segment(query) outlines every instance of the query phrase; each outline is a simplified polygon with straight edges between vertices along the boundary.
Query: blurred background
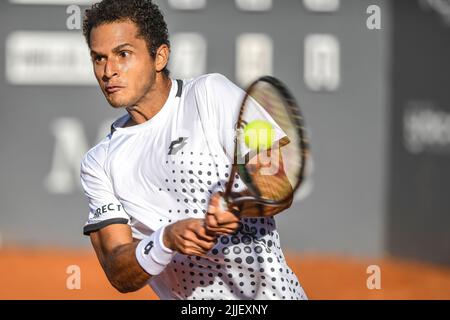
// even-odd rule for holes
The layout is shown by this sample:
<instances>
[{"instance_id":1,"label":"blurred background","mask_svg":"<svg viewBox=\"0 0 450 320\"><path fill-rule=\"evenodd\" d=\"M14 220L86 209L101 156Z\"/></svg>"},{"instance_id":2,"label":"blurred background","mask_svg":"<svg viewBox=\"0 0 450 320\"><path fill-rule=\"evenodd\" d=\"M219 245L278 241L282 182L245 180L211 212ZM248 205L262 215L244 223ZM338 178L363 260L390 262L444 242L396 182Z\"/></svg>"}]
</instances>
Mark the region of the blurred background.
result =
<instances>
[{"instance_id":1,"label":"blurred background","mask_svg":"<svg viewBox=\"0 0 450 320\"><path fill-rule=\"evenodd\" d=\"M307 178L292 208L277 217L278 230L289 261L311 299L450 299L450 45L450 0L158 0L168 24L172 47L170 67L173 78L189 78L205 73L220 72L242 87L261 75L270 74L282 79L296 96L304 112L309 131L313 155ZM113 120L123 114L107 104L93 77L87 48L80 30L84 11L94 0L2 0L0 7L0 299L30 299L155 298L149 288L124 296L115 292L107 282L86 237L82 236L82 228L88 216L88 207L79 182L79 165L83 154L105 136ZM67 282L74 271L70 266L78 266L81 273L81 288L69 288Z\"/></svg>"}]
</instances>

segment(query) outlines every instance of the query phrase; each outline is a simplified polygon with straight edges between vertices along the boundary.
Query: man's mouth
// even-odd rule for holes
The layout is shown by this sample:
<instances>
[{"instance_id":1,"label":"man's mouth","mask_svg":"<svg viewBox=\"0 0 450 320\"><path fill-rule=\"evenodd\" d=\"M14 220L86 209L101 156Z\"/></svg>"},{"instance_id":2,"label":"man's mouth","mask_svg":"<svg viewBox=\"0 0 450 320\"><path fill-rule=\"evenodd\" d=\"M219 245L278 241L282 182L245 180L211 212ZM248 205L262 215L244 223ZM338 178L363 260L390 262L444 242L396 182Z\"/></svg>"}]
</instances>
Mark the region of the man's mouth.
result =
<instances>
[{"instance_id":1,"label":"man's mouth","mask_svg":"<svg viewBox=\"0 0 450 320\"><path fill-rule=\"evenodd\" d=\"M107 86L105 89L108 94L111 94L119 91L125 87L119 86Z\"/></svg>"}]
</instances>

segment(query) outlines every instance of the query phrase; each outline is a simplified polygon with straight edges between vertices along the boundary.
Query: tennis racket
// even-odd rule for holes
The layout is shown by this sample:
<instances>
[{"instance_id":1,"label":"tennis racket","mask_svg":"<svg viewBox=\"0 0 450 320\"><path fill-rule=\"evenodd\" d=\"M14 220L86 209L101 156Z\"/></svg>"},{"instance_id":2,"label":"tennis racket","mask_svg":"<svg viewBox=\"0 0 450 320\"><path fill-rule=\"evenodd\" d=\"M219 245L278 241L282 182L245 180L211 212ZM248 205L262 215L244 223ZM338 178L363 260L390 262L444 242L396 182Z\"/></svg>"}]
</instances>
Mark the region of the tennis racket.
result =
<instances>
[{"instance_id":1,"label":"tennis racket","mask_svg":"<svg viewBox=\"0 0 450 320\"><path fill-rule=\"evenodd\" d=\"M262 206L282 207L292 202L293 196L303 181L309 153L309 144L306 136L304 119L300 109L294 97L280 80L270 76L264 76L252 83L248 88L241 105L236 125L236 133L234 149L234 160L229 178L224 192L222 206L227 206L231 211L231 207L240 207L245 203L253 203L262 210ZM250 127L254 124L261 124L267 129L261 139L261 131L255 137L264 141L265 145L257 142L252 144L248 143ZM241 179L247 188L245 192L233 193L233 187L236 179Z\"/></svg>"}]
</instances>

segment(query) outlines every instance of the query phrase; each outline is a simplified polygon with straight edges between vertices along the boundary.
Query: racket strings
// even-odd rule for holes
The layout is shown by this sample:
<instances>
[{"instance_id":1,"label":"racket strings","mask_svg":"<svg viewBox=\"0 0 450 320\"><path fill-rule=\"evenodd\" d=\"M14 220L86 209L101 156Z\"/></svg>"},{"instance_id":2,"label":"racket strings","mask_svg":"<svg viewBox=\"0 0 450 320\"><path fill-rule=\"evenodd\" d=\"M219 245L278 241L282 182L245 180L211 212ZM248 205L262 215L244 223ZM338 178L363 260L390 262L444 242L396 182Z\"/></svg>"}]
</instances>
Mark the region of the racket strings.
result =
<instances>
[{"instance_id":1,"label":"racket strings","mask_svg":"<svg viewBox=\"0 0 450 320\"><path fill-rule=\"evenodd\" d=\"M280 201L292 194L294 188L300 181L300 172L302 167L306 152L300 147L306 144L300 140L304 138L298 133L303 130L303 118L292 110L289 100L282 97L279 90L269 83L263 81L256 84L249 93L250 99L248 97L242 108L240 122L243 126L252 120L251 117L256 112L252 112L256 102L258 106L262 107L265 111L287 137L287 142L272 145L272 148L281 148L276 159L269 157L272 160L269 166L278 166L274 172L269 173L272 169L267 170L267 165L259 166L256 171L255 168L247 167L253 184L258 189L261 198L276 201ZM272 163L275 159L278 163ZM265 151L270 153L270 149Z\"/></svg>"}]
</instances>

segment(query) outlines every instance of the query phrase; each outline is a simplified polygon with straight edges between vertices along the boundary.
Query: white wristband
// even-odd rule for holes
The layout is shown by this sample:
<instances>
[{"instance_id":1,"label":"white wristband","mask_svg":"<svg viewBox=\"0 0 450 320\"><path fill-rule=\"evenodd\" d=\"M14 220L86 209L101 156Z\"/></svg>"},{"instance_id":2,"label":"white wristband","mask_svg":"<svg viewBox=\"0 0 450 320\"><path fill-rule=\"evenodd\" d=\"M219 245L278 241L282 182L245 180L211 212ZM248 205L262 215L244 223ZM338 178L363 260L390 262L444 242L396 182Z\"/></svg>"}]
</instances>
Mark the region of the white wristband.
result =
<instances>
[{"instance_id":1,"label":"white wristband","mask_svg":"<svg viewBox=\"0 0 450 320\"><path fill-rule=\"evenodd\" d=\"M141 240L136 248L136 256L137 260L140 265L148 274L153 275L157 275L162 272L165 268L171 261L175 253L175 252L166 247L163 242L163 236L165 227L162 227L154 232L148 237Z\"/></svg>"}]
</instances>

